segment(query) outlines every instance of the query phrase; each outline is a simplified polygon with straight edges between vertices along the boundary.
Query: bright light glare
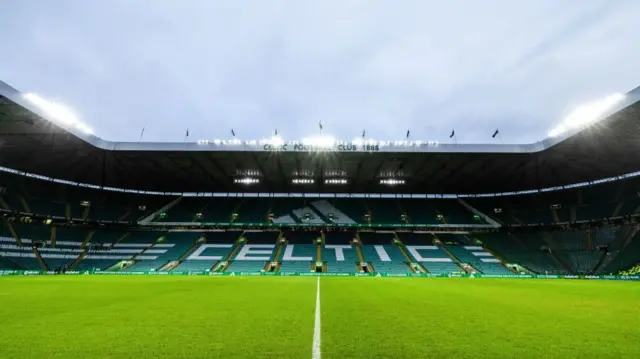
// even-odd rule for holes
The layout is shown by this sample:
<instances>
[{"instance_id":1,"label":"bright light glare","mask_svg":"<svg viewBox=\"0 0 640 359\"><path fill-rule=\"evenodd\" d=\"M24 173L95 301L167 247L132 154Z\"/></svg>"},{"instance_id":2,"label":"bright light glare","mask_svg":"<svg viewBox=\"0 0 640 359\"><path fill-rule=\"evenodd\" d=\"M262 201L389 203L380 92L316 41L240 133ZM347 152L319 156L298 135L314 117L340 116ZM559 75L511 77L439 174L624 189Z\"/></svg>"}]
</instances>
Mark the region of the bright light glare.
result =
<instances>
[{"instance_id":1,"label":"bright light glare","mask_svg":"<svg viewBox=\"0 0 640 359\"><path fill-rule=\"evenodd\" d=\"M22 96L27 100L38 107L47 114L45 115L51 118L55 123L69 127L74 127L88 134L93 134L93 131L87 126L81 122L79 120L72 111L63 105L47 100L33 93L27 93Z\"/></svg>"},{"instance_id":2,"label":"bright light glare","mask_svg":"<svg viewBox=\"0 0 640 359\"><path fill-rule=\"evenodd\" d=\"M284 145L285 142L280 136L276 135L274 136L272 136L268 141L267 139L267 143L273 146L280 146Z\"/></svg>"},{"instance_id":3,"label":"bright light glare","mask_svg":"<svg viewBox=\"0 0 640 359\"><path fill-rule=\"evenodd\" d=\"M313 146L323 148L330 148L334 146L336 142L336 141L333 137L329 136L319 136L317 137L304 138L301 142L305 145Z\"/></svg>"},{"instance_id":4,"label":"bright light glare","mask_svg":"<svg viewBox=\"0 0 640 359\"><path fill-rule=\"evenodd\" d=\"M556 137L560 135L566 131L567 130L565 126L561 125L558 125L548 133L548 137Z\"/></svg>"},{"instance_id":5,"label":"bright light glare","mask_svg":"<svg viewBox=\"0 0 640 359\"><path fill-rule=\"evenodd\" d=\"M579 106L566 117L561 124L552 129L548 134L549 137L556 137L570 130L584 127L589 125L600 119L601 116L608 110L624 99L624 95L617 93L606 97L603 99Z\"/></svg>"}]
</instances>

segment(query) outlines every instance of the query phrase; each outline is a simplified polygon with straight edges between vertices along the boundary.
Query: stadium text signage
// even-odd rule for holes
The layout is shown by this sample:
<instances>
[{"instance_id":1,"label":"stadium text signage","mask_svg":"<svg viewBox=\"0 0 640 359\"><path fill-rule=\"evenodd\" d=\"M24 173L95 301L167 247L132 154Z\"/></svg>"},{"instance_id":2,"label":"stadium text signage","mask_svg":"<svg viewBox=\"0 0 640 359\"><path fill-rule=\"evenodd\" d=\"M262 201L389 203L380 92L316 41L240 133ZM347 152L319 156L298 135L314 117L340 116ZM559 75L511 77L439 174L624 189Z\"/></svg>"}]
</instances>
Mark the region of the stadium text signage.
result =
<instances>
[{"instance_id":1,"label":"stadium text signage","mask_svg":"<svg viewBox=\"0 0 640 359\"><path fill-rule=\"evenodd\" d=\"M380 151L380 144L360 144L360 145L348 143L349 144L337 144L329 147L309 145L299 143L297 144L284 144L279 146L275 146L271 144L264 144L262 148L266 151L301 152L329 151L346 152L375 152Z\"/></svg>"},{"instance_id":2,"label":"stadium text signage","mask_svg":"<svg viewBox=\"0 0 640 359\"><path fill-rule=\"evenodd\" d=\"M201 146L209 146L221 149L227 148L231 149L254 150L272 152L375 152L388 150L403 151L409 151L430 148L436 148L440 144L436 141L357 141L349 142L337 141L329 143L306 143L302 141L291 141L276 143L269 140L262 140L258 141L254 140L243 141L239 140L200 140L196 143Z\"/></svg>"}]
</instances>

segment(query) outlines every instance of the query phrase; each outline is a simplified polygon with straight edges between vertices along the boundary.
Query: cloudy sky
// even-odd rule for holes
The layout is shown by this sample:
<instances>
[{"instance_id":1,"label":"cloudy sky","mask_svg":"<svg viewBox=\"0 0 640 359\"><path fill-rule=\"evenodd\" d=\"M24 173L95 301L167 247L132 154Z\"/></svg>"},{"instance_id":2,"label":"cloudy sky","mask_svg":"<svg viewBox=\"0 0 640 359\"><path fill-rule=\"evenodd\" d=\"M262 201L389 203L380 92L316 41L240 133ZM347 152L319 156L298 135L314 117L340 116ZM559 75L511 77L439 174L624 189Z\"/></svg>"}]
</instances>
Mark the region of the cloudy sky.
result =
<instances>
[{"instance_id":1,"label":"cloudy sky","mask_svg":"<svg viewBox=\"0 0 640 359\"><path fill-rule=\"evenodd\" d=\"M231 127L242 140L269 137L275 127L286 140L317 134L320 120L326 132L346 141L359 136L365 128L369 137L381 140L403 139L408 128L414 139L447 141L454 127L459 142L489 142L494 129L499 128L504 142L532 142L539 140L575 106L617 92L625 92L640 85L640 21L640 0L482 0L318 1L108 0L46 0L4 1L0 12L0 78L21 91L32 92L68 105L101 137L113 140L137 140L145 126L145 140L182 141L187 127L193 139L230 138Z\"/></svg>"}]
</instances>

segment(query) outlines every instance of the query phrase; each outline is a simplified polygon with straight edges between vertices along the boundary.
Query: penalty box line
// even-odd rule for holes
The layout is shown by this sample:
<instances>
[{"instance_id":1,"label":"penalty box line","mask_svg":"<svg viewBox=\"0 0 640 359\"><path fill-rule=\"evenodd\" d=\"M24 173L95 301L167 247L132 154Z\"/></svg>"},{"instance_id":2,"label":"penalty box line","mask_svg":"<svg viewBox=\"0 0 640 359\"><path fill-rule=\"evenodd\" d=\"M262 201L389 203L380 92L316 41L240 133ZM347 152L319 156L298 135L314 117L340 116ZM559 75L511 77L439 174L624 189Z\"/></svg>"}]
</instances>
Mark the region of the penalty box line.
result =
<instances>
[{"instance_id":1,"label":"penalty box line","mask_svg":"<svg viewBox=\"0 0 640 359\"><path fill-rule=\"evenodd\" d=\"M315 310L314 329L312 349L312 359L321 359L321 326L320 303L320 277L317 277L316 302Z\"/></svg>"}]
</instances>

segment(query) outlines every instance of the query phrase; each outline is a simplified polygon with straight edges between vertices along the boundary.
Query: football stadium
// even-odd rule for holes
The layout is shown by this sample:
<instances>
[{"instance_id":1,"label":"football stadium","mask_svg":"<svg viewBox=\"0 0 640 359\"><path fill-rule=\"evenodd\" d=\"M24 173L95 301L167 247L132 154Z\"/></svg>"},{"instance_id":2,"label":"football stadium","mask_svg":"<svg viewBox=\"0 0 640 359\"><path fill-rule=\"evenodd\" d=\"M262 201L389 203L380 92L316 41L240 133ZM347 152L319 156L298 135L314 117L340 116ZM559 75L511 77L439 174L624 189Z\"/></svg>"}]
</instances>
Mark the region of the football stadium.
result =
<instances>
[{"instance_id":1,"label":"football stadium","mask_svg":"<svg viewBox=\"0 0 640 359\"><path fill-rule=\"evenodd\" d=\"M277 136L259 141L230 138L166 143L108 141L100 138L55 103L0 82L0 358L50 357L165 358L596 358L640 358L640 232L640 126L640 89L610 97L568 119L546 139L530 144L458 144L405 139L399 141L339 140L323 135L287 142Z\"/></svg>"}]
</instances>

